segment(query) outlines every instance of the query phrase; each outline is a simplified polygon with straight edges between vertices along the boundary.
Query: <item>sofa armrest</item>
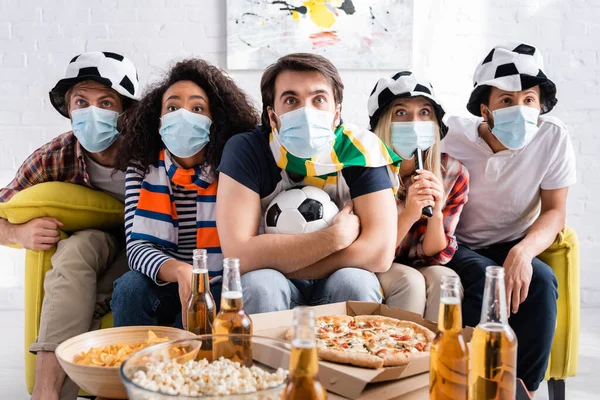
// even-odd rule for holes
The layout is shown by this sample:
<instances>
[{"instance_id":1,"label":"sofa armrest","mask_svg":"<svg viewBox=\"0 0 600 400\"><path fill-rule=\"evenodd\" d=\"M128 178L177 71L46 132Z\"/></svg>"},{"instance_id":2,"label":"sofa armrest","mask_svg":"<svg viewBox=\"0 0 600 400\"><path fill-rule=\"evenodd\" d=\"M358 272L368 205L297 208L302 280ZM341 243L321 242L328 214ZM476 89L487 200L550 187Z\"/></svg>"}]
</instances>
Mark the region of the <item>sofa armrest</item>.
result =
<instances>
[{"instance_id":1,"label":"sofa armrest","mask_svg":"<svg viewBox=\"0 0 600 400\"><path fill-rule=\"evenodd\" d=\"M35 356L29 352L29 346L36 340L39 329L40 316L44 294L44 281L46 272L51 268L51 259L55 252L56 248L50 250L42 251L26 250L25 255L25 277L24 286L25 300L24 305L25 309L24 322L25 369L26 374L26 384L30 394L32 392L35 379Z\"/></svg>"},{"instance_id":2,"label":"sofa armrest","mask_svg":"<svg viewBox=\"0 0 600 400\"><path fill-rule=\"evenodd\" d=\"M546 374L546 378L564 379L576 375L578 358L580 321L580 252L578 239L575 231L569 227L565 227L558 235L554 243L544 252L537 257L550 266L556 275L558 283L558 296L557 305L558 311L557 326L551 352L549 366Z\"/></svg>"},{"instance_id":3,"label":"sofa armrest","mask_svg":"<svg viewBox=\"0 0 600 400\"><path fill-rule=\"evenodd\" d=\"M39 217L54 217L63 223L62 229L66 232L71 233L85 229L111 229L123 225L124 211L124 204L106 193L76 184L61 182L46 182L28 188L21 191L11 198L8 202L0 203L0 217L5 219L14 224L22 224Z\"/></svg>"}]
</instances>

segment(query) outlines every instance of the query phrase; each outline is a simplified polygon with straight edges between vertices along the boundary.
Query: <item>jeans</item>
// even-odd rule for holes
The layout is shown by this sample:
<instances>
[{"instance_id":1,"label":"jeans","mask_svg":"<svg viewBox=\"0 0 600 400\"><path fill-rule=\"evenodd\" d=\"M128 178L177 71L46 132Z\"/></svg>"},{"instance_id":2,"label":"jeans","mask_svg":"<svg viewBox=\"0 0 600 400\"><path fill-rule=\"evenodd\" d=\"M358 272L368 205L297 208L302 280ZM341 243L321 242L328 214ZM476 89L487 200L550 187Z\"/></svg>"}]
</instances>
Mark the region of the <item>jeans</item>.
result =
<instances>
[{"instance_id":1,"label":"jeans","mask_svg":"<svg viewBox=\"0 0 600 400\"><path fill-rule=\"evenodd\" d=\"M558 292L556 276L550 267L535 257L532 261L533 273L528 295L525 301L520 304L518 313L509 315L509 323L517 336L518 342L517 376L522 379L528 390L532 391L537 389L545 374L547 367L556 325ZM498 244L483 249L473 250L466 246L460 244L452 260L447 266L453 269L460 277L464 292L464 297L462 307L464 325L476 326L480 321L485 281L485 267L490 266L502 266L511 248L519 242L519 240L511 242Z\"/></svg>"},{"instance_id":2,"label":"jeans","mask_svg":"<svg viewBox=\"0 0 600 400\"><path fill-rule=\"evenodd\" d=\"M356 268L343 268L338 270L325 279L314 280L288 279L279 271L271 269L260 269L246 273L241 277L246 311L250 314L287 310L302 305L312 306L353 300L358 301L382 302L382 295L378 279L372 272Z\"/></svg>"},{"instance_id":3,"label":"jeans","mask_svg":"<svg viewBox=\"0 0 600 400\"><path fill-rule=\"evenodd\" d=\"M131 270L115 281L112 299L110 305L113 312L114 326L153 325L164 325L182 328L181 302L180 302L177 283L169 283L163 286L159 286L149 277L137 271ZM210 288L218 311L220 305L221 281L215 284L211 283Z\"/></svg>"}]
</instances>

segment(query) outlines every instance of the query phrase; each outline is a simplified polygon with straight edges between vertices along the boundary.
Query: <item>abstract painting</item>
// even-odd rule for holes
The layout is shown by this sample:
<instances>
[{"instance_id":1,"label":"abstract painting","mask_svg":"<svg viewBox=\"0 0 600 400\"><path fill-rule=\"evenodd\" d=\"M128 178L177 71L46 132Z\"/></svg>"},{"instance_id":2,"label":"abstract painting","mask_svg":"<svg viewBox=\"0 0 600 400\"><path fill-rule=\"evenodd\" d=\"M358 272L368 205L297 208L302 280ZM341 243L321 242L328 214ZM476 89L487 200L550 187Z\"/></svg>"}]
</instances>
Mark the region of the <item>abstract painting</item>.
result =
<instances>
[{"instance_id":1,"label":"abstract painting","mask_svg":"<svg viewBox=\"0 0 600 400\"><path fill-rule=\"evenodd\" d=\"M229 69L263 69L284 55L295 52L308 52L322 55L330 59L339 69L407 69L411 68L413 19L413 0L227 0L227 57Z\"/></svg>"}]
</instances>

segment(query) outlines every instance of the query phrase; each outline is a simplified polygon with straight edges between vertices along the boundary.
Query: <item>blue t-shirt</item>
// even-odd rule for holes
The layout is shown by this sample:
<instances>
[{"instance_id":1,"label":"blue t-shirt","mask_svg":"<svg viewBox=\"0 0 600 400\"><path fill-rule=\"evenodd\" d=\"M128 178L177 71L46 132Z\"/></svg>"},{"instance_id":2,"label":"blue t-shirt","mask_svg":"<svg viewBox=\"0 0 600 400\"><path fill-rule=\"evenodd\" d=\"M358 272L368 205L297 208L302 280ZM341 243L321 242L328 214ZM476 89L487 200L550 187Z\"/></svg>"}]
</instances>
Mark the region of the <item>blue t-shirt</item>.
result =
<instances>
[{"instance_id":1,"label":"blue t-shirt","mask_svg":"<svg viewBox=\"0 0 600 400\"><path fill-rule=\"evenodd\" d=\"M262 200L272 194L281 178L281 170L277 165L269 146L269 132L265 131L259 126L252 131L235 135L229 139L225 146L218 170L257 193ZM386 166L373 168L359 167L347 167L342 170L342 174L349 188L351 199L378 191L393 188L388 174ZM293 181L300 182L304 177L288 174Z\"/></svg>"}]
</instances>

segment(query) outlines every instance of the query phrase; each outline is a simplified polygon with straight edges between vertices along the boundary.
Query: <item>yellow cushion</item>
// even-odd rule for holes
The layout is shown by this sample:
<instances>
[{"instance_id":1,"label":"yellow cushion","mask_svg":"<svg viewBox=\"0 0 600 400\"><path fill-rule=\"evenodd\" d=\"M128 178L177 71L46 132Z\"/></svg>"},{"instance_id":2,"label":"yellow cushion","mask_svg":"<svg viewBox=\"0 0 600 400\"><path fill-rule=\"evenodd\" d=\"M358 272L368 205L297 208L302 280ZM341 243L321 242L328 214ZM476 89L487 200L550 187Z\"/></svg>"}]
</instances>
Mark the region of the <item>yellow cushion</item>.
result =
<instances>
[{"instance_id":1,"label":"yellow cushion","mask_svg":"<svg viewBox=\"0 0 600 400\"><path fill-rule=\"evenodd\" d=\"M21 224L40 217L54 217L64 224L62 230L70 233L85 229L111 229L123 224L124 212L123 203L103 192L75 184L62 182L45 182L20 191L6 203L0 203L0 217L5 219L14 224Z\"/></svg>"}]
</instances>

